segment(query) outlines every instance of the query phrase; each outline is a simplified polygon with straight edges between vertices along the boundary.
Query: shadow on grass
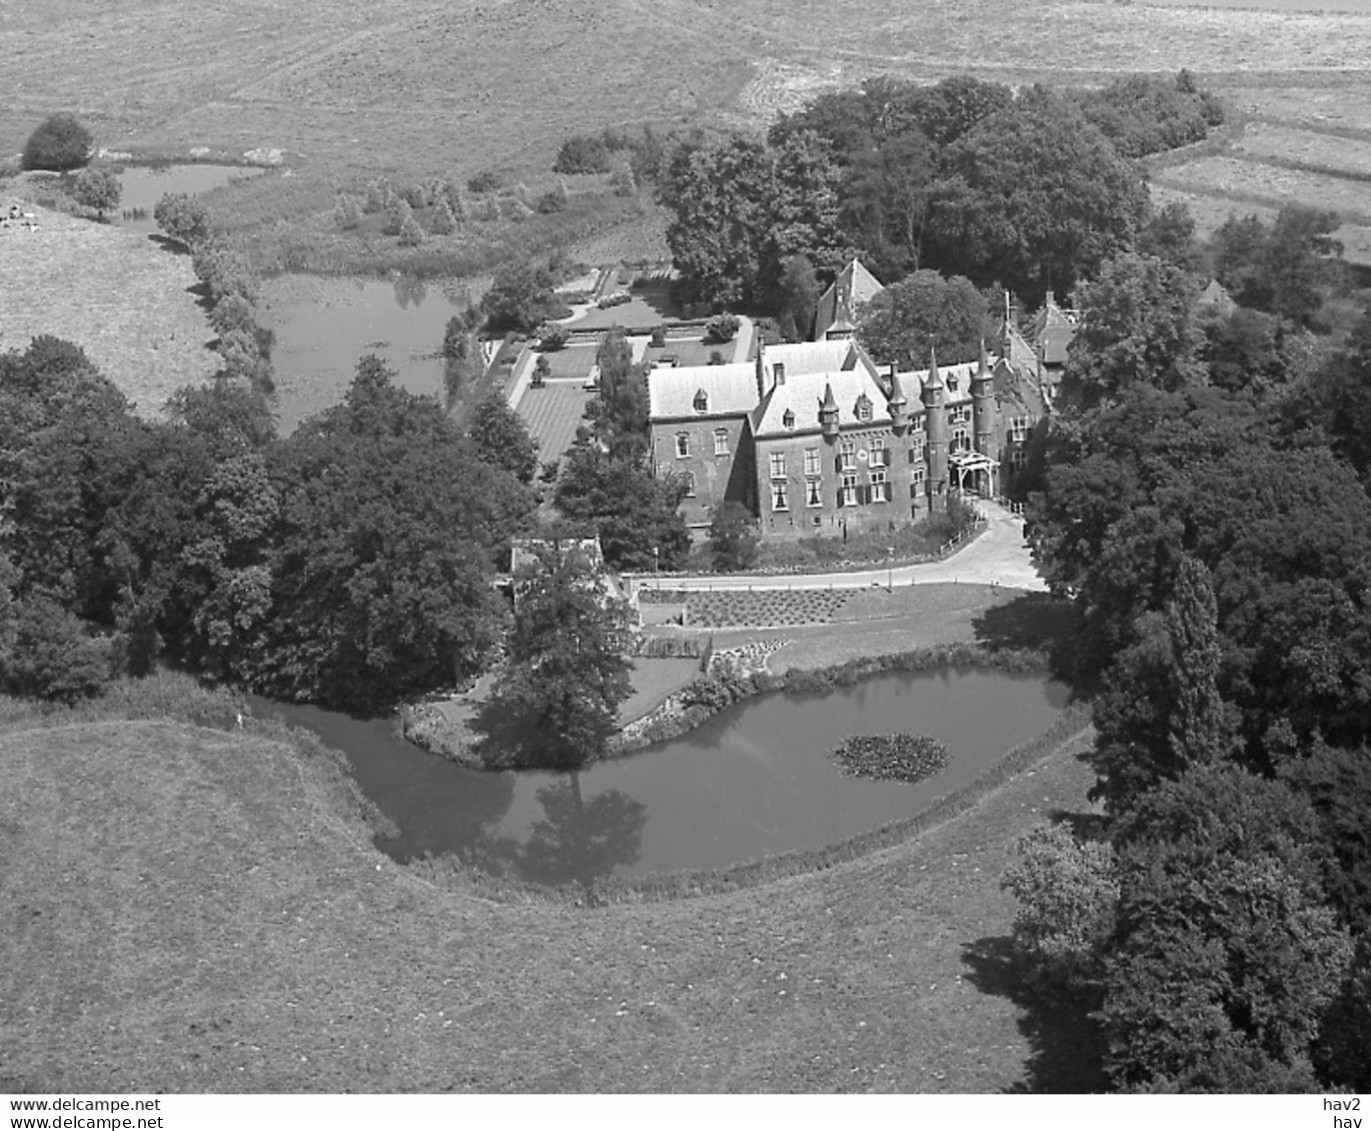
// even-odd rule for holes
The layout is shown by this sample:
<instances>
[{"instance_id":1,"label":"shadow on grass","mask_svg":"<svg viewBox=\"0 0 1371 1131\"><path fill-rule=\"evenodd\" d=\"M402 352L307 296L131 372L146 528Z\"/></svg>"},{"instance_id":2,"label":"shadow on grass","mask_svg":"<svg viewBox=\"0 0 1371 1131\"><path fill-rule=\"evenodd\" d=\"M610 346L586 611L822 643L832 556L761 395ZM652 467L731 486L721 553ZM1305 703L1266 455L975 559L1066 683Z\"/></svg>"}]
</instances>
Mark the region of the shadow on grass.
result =
<instances>
[{"instance_id":1,"label":"shadow on grass","mask_svg":"<svg viewBox=\"0 0 1371 1131\"><path fill-rule=\"evenodd\" d=\"M1016 961L1009 936L979 938L963 948L962 960L972 973L965 979L982 992L1007 999L1019 1008L1018 1028L1031 1047L1023 1079L1004 1090L1011 1093L1036 1094L1088 1094L1108 1091L1101 1060L1102 1040L1087 1003L1047 997L1028 984Z\"/></svg>"},{"instance_id":2,"label":"shadow on grass","mask_svg":"<svg viewBox=\"0 0 1371 1131\"><path fill-rule=\"evenodd\" d=\"M1072 602L1043 593L1028 593L987 609L972 621L977 642L991 649L1028 649L1041 651L1048 655L1054 677L1070 684L1078 694L1087 690L1080 671L1077 645L1078 627L1077 612Z\"/></svg>"}]
</instances>

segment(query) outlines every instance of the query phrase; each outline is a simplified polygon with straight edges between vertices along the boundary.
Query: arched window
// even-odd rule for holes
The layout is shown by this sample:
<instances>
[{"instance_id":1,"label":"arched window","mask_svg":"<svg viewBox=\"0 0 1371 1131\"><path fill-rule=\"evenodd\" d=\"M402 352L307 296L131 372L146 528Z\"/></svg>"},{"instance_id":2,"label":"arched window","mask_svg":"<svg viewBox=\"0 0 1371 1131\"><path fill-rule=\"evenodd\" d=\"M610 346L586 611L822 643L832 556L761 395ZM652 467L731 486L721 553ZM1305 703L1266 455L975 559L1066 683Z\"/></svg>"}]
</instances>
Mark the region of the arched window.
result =
<instances>
[{"instance_id":1,"label":"arched window","mask_svg":"<svg viewBox=\"0 0 1371 1131\"><path fill-rule=\"evenodd\" d=\"M696 482L695 475L691 472L686 471L683 476L686 497L696 497Z\"/></svg>"}]
</instances>

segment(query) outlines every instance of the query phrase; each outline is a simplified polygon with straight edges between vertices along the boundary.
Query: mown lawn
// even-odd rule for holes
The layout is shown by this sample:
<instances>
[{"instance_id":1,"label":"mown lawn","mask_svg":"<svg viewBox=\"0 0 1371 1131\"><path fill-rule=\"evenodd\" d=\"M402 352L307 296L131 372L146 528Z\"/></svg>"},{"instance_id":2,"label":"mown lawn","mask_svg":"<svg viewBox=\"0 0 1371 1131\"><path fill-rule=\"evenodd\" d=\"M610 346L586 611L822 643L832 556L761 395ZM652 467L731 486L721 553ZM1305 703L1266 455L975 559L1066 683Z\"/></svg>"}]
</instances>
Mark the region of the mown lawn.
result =
<instances>
[{"instance_id":1,"label":"mown lawn","mask_svg":"<svg viewBox=\"0 0 1371 1131\"><path fill-rule=\"evenodd\" d=\"M729 895L592 909L557 903L492 901L480 891L439 890L373 850L365 827L339 808L329 769L272 740L171 724L110 722L0 734L0 901L0 1086L11 1091L747 1091L770 1090L983 1092L1061 1082L1077 1055L1012 1002L1001 956L1013 909L997 883L1013 836L1052 811L1080 809L1087 777L1068 744L965 814L912 840L858 861Z\"/></svg>"}]
</instances>

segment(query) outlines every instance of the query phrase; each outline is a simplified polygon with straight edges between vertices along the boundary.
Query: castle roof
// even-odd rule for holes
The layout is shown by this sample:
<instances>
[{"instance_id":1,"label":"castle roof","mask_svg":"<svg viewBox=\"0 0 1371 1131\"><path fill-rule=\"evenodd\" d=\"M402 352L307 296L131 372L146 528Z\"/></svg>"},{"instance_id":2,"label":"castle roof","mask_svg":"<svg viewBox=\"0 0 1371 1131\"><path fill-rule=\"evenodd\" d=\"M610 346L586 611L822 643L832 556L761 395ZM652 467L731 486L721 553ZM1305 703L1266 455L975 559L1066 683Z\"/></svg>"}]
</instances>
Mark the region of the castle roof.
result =
<instances>
[{"instance_id":1,"label":"castle roof","mask_svg":"<svg viewBox=\"0 0 1371 1131\"><path fill-rule=\"evenodd\" d=\"M753 414L753 432L760 437L819 430L820 424L819 412L824 403L826 393L830 393L838 409L838 423L840 427L870 426L891 423L885 395L871 374L863 366L856 369L787 375L785 383L771 386ZM860 420L857 407L864 397L871 405L871 420ZM793 413L791 428L785 426L786 412Z\"/></svg>"},{"instance_id":2,"label":"castle roof","mask_svg":"<svg viewBox=\"0 0 1371 1131\"><path fill-rule=\"evenodd\" d=\"M858 345L850 339L838 339L770 345L765 347L761 355L768 379L766 385L771 384L776 363L784 365L787 377L796 374L848 370L855 368L859 364L871 365Z\"/></svg>"},{"instance_id":3,"label":"castle roof","mask_svg":"<svg viewBox=\"0 0 1371 1131\"><path fill-rule=\"evenodd\" d=\"M869 301L884 290L883 286L855 256L820 298L816 308L815 339L823 340L830 331L850 332L855 328L856 311L860 304Z\"/></svg>"},{"instance_id":4,"label":"castle roof","mask_svg":"<svg viewBox=\"0 0 1371 1131\"><path fill-rule=\"evenodd\" d=\"M980 362L967 362L950 365L938 365L935 372L930 368L902 371L894 375L901 387L911 390L917 389L921 392L926 388L936 388L940 385L945 386L950 394L949 401L953 402L969 397L971 380L978 372Z\"/></svg>"},{"instance_id":5,"label":"castle roof","mask_svg":"<svg viewBox=\"0 0 1371 1131\"><path fill-rule=\"evenodd\" d=\"M1206 287L1197 298L1195 304L1195 310L1213 310L1224 317L1228 317L1237 309L1237 305L1226 288L1215 278Z\"/></svg>"},{"instance_id":6,"label":"castle roof","mask_svg":"<svg viewBox=\"0 0 1371 1131\"><path fill-rule=\"evenodd\" d=\"M1065 365L1067 349L1076 331L1076 313L1064 310L1056 304L1053 292L1048 291L1042 309L1035 315L1030 336L1045 365L1054 366Z\"/></svg>"},{"instance_id":7,"label":"castle roof","mask_svg":"<svg viewBox=\"0 0 1371 1131\"><path fill-rule=\"evenodd\" d=\"M650 419L696 418L747 415L756 406L758 397L756 371L753 362L735 362L722 365L654 368L648 372L649 409ZM696 399L703 392L706 411L697 410Z\"/></svg>"}]
</instances>

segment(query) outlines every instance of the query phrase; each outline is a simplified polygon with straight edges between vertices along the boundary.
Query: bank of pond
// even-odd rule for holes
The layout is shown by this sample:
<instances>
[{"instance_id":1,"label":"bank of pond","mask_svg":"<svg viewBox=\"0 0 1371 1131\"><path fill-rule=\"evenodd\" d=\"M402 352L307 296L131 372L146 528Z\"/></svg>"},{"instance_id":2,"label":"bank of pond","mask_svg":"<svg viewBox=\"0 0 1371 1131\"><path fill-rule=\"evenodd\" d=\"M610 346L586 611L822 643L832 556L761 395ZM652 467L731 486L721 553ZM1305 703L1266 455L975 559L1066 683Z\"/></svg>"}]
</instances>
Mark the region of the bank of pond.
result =
<instances>
[{"instance_id":1,"label":"bank of pond","mask_svg":"<svg viewBox=\"0 0 1371 1131\"><path fill-rule=\"evenodd\" d=\"M1007 753L1051 732L1068 701L1068 688L1042 675L980 669L943 668L919 671L892 671L814 693L773 692L748 698L716 714L689 732L634 754L595 763L575 773L480 771L429 753L398 736L393 720L359 720L320 708L255 701L254 713L307 729L344 754L359 787L399 832L377 838L378 847L402 864L439 856L492 875L540 885L635 881L654 873L726 870L757 860L824 849L918 817L950 795L963 793L1003 765ZM916 783L851 776L832 755L852 735L915 733L947 746L946 767Z\"/></svg>"}]
</instances>

